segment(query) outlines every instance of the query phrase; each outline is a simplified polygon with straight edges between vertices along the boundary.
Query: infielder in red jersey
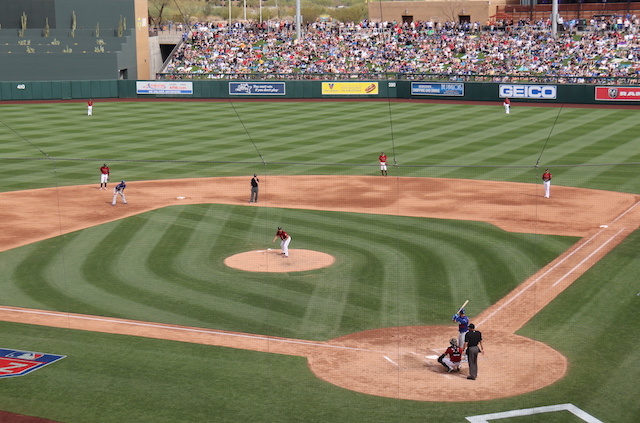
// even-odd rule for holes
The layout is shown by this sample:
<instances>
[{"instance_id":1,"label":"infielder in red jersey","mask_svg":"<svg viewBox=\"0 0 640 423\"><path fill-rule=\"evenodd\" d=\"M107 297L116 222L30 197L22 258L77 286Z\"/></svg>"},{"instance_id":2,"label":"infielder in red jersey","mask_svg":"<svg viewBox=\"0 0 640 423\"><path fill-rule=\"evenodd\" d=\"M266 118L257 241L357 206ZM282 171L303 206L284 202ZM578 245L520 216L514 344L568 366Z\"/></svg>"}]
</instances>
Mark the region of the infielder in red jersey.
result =
<instances>
[{"instance_id":1,"label":"infielder in red jersey","mask_svg":"<svg viewBox=\"0 0 640 423\"><path fill-rule=\"evenodd\" d=\"M442 355L438 358L438 362L439 362L446 368L448 373L452 372L453 370L460 371L462 362L462 348L458 347L458 343L457 339L453 338L450 341L450 345Z\"/></svg>"},{"instance_id":2,"label":"infielder in red jersey","mask_svg":"<svg viewBox=\"0 0 640 423\"><path fill-rule=\"evenodd\" d=\"M288 258L288 247L291 240L291 238L283 229L282 231L282 227L278 227L277 233L276 234L272 242L275 242L278 237L280 237L281 241L280 245L282 249L282 253L281 254L285 257L283 258Z\"/></svg>"},{"instance_id":3,"label":"infielder in red jersey","mask_svg":"<svg viewBox=\"0 0 640 423\"><path fill-rule=\"evenodd\" d=\"M107 188L107 182L109 182L110 174L110 172L109 168L106 163L100 168L101 175L100 184L100 190L106 190Z\"/></svg>"},{"instance_id":4,"label":"infielder in red jersey","mask_svg":"<svg viewBox=\"0 0 640 423\"><path fill-rule=\"evenodd\" d=\"M381 152L381 155L379 156L379 160L381 172L382 177L383 176L387 176L387 161L388 161L387 157L384 152Z\"/></svg>"},{"instance_id":5,"label":"infielder in red jersey","mask_svg":"<svg viewBox=\"0 0 640 423\"><path fill-rule=\"evenodd\" d=\"M544 197L546 198L550 198L550 184L552 177L548 169L545 169L545 173L542 176L542 177L545 193Z\"/></svg>"}]
</instances>

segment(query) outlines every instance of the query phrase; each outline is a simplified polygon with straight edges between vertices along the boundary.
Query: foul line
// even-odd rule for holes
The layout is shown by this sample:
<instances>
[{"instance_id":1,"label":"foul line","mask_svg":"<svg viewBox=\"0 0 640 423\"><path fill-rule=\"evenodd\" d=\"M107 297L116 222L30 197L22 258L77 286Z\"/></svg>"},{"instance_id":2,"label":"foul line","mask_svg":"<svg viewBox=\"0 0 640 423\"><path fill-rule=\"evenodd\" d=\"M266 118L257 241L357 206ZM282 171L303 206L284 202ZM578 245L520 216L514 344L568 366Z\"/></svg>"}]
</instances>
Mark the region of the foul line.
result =
<instances>
[{"instance_id":1,"label":"foul line","mask_svg":"<svg viewBox=\"0 0 640 423\"><path fill-rule=\"evenodd\" d=\"M594 255L596 254L610 242L627 228L621 228L617 233L610 237L607 241L602 244L579 263L566 273L551 286L554 287L562 281L575 270L581 266Z\"/></svg>"},{"instance_id":2,"label":"foul line","mask_svg":"<svg viewBox=\"0 0 640 423\"><path fill-rule=\"evenodd\" d=\"M591 242L604 231L604 228L591 237L581 245L577 247L577 248L544 272L530 282L516 294L478 323L480 324L484 323L516 299L523 294L533 285L553 271L567 260L580 251Z\"/></svg>"},{"instance_id":3,"label":"foul line","mask_svg":"<svg viewBox=\"0 0 640 423\"><path fill-rule=\"evenodd\" d=\"M245 334L203 329L185 327L181 327L151 323L103 318L92 316L85 316L68 313L62 313L2 307L0 305L0 311L5 311L40 315L47 316L62 317L70 319L82 319L92 321L97 321L111 323L123 324L142 327L148 327L188 332L204 333L207 334L252 339L303 345L315 346L339 349L381 353L384 351L378 351L366 349L342 346L328 344L324 343L310 342L299 340L287 339ZM35 325L46 326L50 325L37 324ZM108 333L121 334L117 332L110 332Z\"/></svg>"},{"instance_id":4,"label":"foul line","mask_svg":"<svg viewBox=\"0 0 640 423\"><path fill-rule=\"evenodd\" d=\"M623 217L628 213L632 211L639 203L640 205L640 201L638 202L637 202L627 210L611 222L611 224L615 223L615 222Z\"/></svg>"},{"instance_id":5,"label":"foul line","mask_svg":"<svg viewBox=\"0 0 640 423\"><path fill-rule=\"evenodd\" d=\"M398 363L397 363L387 356L385 354L384 358L388 361L396 366L399 366Z\"/></svg>"},{"instance_id":6,"label":"foul line","mask_svg":"<svg viewBox=\"0 0 640 423\"><path fill-rule=\"evenodd\" d=\"M599 231L553 266L544 272L525 286L520 291L491 313L485 318L480 321L479 324L483 324L529 289L533 285L553 271L567 260L580 251L590 243L603 232L606 228ZM620 230L607 241L593 252L576 266L568 272L564 274L560 280L556 281L551 287L555 287L559 282L563 280L572 272L611 241L614 238L620 234L625 228ZM616 222L632 211L635 207L639 205L640 201L638 201L609 223L612 224Z\"/></svg>"}]
</instances>

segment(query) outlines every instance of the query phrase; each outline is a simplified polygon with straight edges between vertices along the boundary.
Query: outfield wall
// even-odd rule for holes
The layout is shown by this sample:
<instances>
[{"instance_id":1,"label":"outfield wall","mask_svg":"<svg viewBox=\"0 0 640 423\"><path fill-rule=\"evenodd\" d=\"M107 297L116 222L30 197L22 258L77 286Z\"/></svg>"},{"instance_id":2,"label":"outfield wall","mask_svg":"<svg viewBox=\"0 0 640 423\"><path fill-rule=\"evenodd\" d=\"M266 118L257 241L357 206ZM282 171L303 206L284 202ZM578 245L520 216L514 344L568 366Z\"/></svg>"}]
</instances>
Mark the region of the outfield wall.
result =
<instances>
[{"instance_id":1,"label":"outfield wall","mask_svg":"<svg viewBox=\"0 0 640 423\"><path fill-rule=\"evenodd\" d=\"M634 86L575 84L538 84L482 82L445 82L400 80L330 81L307 80L299 81L250 81L244 80L232 81L226 80L153 80L147 81L121 80L10 82L0 82L0 101L31 100L60 100L112 98L134 99L140 98L245 99L343 99L347 98L374 99L397 99L487 101L501 101L508 96L513 101L549 103L594 104L610 103L619 104L638 104L640 100L640 87Z\"/></svg>"}]
</instances>

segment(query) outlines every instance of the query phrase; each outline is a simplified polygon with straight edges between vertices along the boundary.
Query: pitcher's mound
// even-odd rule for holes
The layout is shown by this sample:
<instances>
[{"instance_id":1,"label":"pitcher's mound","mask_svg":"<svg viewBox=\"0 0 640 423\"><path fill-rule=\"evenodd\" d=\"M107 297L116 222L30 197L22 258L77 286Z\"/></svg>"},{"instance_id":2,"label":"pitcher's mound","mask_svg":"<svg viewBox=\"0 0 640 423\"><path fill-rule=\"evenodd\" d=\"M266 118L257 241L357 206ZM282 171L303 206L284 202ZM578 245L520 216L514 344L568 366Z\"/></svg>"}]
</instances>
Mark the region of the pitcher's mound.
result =
<instances>
[{"instance_id":1,"label":"pitcher's mound","mask_svg":"<svg viewBox=\"0 0 640 423\"><path fill-rule=\"evenodd\" d=\"M288 259L281 255L281 249L258 250L241 253L228 257L224 261L225 265L240 270L254 272L295 272L311 270L327 267L331 265L335 262L335 258L328 254L312 250L298 249L290 249Z\"/></svg>"}]
</instances>

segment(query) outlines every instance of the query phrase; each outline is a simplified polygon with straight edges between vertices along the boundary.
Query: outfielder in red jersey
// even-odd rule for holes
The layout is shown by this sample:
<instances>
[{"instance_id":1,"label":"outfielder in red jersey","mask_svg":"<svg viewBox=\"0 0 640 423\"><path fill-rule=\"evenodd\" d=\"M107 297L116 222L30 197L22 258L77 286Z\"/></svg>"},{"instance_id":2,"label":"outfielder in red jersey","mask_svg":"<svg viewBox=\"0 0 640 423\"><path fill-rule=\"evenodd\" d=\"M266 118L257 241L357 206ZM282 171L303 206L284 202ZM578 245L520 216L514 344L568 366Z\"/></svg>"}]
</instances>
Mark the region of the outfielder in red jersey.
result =
<instances>
[{"instance_id":1,"label":"outfielder in red jersey","mask_svg":"<svg viewBox=\"0 0 640 423\"><path fill-rule=\"evenodd\" d=\"M379 156L379 160L381 172L382 177L383 176L387 176L387 161L388 161L387 157L384 152L381 152L381 155Z\"/></svg>"},{"instance_id":2,"label":"outfielder in red jersey","mask_svg":"<svg viewBox=\"0 0 640 423\"><path fill-rule=\"evenodd\" d=\"M90 99L87 103L87 114L88 116L92 116L93 105L93 101Z\"/></svg>"},{"instance_id":3,"label":"outfielder in red jersey","mask_svg":"<svg viewBox=\"0 0 640 423\"><path fill-rule=\"evenodd\" d=\"M101 175L100 184L100 190L106 190L107 188L107 182L109 182L110 174L110 172L109 168L106 163L100 168Z\"/></svg>"},{"instance_id":4,"label":"outfielder in red jersey","mask_svg":"<svg viewBox=\"0 0 640 423\"><path fill-rule=\"evenodd\" d=\"M278 237L280 237L281 241L280 245L282 250L281 254L285 257L283 258L288 258L288 247L291 240L291 237L281 228L283 227L278 227L277 233L276 234L272 242L275 242Z\"/></svg>"},{"instance_id":5,"label":"outfielder in red jersey","mask_svg":"<svg viewBox=\"0 0 640 423\"><path fill-rule=\"evenodd\" d=\"M448 373L452 372L453 370L460 371L461 367L462 359L462 349L458 345L457 339L453 338L450 341L450 345L445 352L438 358L438 362L439 362L446 368Z\"/></svg>"}]
</instances>

